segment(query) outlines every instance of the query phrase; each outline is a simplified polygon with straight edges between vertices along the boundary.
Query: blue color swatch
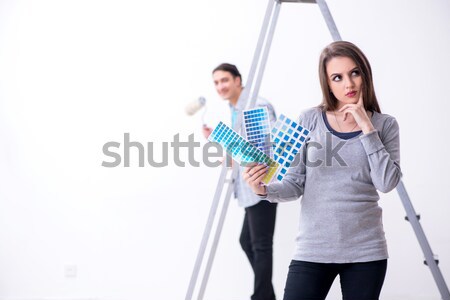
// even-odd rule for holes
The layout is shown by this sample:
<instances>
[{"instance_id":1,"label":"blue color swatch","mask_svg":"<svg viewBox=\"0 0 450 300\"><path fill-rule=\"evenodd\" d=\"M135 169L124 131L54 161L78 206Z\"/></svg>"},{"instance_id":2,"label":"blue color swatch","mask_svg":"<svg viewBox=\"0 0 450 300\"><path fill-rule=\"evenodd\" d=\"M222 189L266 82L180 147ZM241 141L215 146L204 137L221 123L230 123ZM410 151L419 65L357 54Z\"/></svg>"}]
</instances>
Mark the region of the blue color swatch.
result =
<instances>
[{"instance_id":1,"label":"blue color swatch","mask_svg":"<svg viewBox=\"0 0 450 300\"><path fill-rule=\"evenodd\" d=\"M283 115L280 116L271 132L272 143L273 147L273 158L280 166L278 173L277 171L276 179L280 181L282 180L287 172L287 170L291 165L300 149L305 142L310 131L302 127L302 126Z\"/></svg>"},{"instance_id":2,"label":"blue color swatch","mask_svg":"<svg viewBox=\"0 0 450 300\"><path fill-rule=\"evenodd\" d=\"M247 110L243 111L243 122L247 139L251 143L260 150L270 157L271 155L270 132L270 123L269 119L268 110L266 107L253 108L255 109Z\"/></svg>"}]
</instances>

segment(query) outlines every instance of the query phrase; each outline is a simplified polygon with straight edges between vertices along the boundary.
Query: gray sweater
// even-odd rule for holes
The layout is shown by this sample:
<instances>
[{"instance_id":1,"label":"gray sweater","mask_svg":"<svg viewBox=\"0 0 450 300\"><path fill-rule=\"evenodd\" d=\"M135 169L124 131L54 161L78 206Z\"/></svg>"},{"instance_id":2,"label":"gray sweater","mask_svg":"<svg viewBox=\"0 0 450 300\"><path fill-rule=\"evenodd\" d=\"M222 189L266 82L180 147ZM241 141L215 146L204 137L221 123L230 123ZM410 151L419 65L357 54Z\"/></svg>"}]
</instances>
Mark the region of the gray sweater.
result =
<instances>
[{"instance_id":1,"label":"gray sweater","mask_svg":"<svg viewBox=\"0 0 450 300\"><path fill-rule=\"evenodd\" d=\"M299 228L294 259L313 262L330 263L366 262L388 258L386 242L382 222L382 210L378 204L379 196L377 190L386 193L395 188L401 177L399 162L399 126L394 118L386 114L374 113L371 120L376 130L367 134L361 134L346 141L330 133L325 125L320 108L312 108L300 115L300 123L311 131L309 138L297 156L296 160L282 182L274 183L267 186L267 196L263 198L272 202L281 202L295 200L302 196Z\"/></svg>"}]
</instances>

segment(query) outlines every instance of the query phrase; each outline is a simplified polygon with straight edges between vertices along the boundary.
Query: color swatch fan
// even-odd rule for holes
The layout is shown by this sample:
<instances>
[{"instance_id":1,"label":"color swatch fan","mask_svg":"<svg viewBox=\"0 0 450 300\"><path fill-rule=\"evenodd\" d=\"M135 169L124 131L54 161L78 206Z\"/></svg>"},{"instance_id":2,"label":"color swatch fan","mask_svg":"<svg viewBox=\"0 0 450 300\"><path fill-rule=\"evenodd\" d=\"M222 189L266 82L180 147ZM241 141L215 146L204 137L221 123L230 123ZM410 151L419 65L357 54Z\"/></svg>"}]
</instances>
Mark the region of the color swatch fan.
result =
<instances>
[{"instance_id":1,"label":"color swatch fan","mask_svg":"<svg viewBox=\"0 0 450 300\"><path fill-rule=\"evenodd\" d=\"M242 166L252 163L258 163L265 164L269 166L268 172L261 182L268 184L275 180L281 181L284 178L296 155L305 142L310 131L283 115L280 116L271 132L273 155L273 159L257 147L222 122L219 123L208 138L209 141L219 143L232 158ZM249 138L256 139L260 139L259 134L255 134L255 138L252 134ZM250 124L261 121L257 120L247 122Z\"/></svg>"},{"instance_id":2,"label":"color swatch fan","mask_svg":"<svg viewBox=\"0 0 450 300\"><path fill-rule=\"evenodd\" d=\"M280 166L280 165L262 151L256 147L222 122L220 122L215 128L208 138L209 141L219 143L234 160L242 166L244 166L250 163L260 163L269 166L268 172L262 181L267 184L273 180Z\"/></svg>"}]
</instances>

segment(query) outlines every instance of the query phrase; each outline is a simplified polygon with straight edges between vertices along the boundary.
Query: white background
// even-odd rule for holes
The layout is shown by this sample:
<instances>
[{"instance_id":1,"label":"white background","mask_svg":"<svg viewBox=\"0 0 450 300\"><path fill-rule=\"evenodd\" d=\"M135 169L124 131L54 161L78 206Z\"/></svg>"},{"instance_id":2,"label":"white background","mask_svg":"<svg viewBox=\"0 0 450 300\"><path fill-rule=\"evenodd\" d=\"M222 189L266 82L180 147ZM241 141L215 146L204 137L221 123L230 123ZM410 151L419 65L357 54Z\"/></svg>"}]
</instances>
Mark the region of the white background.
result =
<instances>
[{"instance_id":1,"label":"white background","mask_svg":"<svg viewBox=\"0 0 450 300\"><path fill-rule=\"evenodd\" d=\"M153 142L156 159L161 158L162 142L171 142L177 133L184 142L192 132L198 142L205 143L201 135L201 113L189 118L184 112L185 105L202 94L208 99L207 123L212 127L220 120L229 121L228 107L215 93L211 80L211 70L223 61L237 64L246 80L267 3L261 0L133 1L71 0L1 0L0 8L0 299L88 299L107 300L184 299L219 173L219 168L197 167L178 168L173 161L173 151L169 150L170 164L167 168L138 167L136 149L132 149L132 167L104 168L101 161L112 161L101 152L105 142L116 141L123 145L124 133L130 133L131 139L142 143ZM449 162L448 158L450 63L450 2L442 0L420 1L389 1L329 0L328 4L343 38L355 43L366 53L372 65L377 93L383 112L396 116L401 128L401 151L404 182L434 252L438 254L443 275L450 281ZM272 101L278 112L295 118L301 110L318 104L321 99L317 70L319 52L331 39L318 7L311 4L283 4L260 94ZM441 299L429 269L423 263L423 256L411 226L403 220L405 213L397 193L393 192L380 196L391 259L381 299ZM249 299L252 289L252 271L238 243L243 211L232 200L206 294L206 299ZM285 277L294 246L299 205L298 201L279 205L274 245L274 284L278 298L282 299ZM340 299L339 285L335 284L327 299ZM200 161L202 148L196 148L195 157Z\"/></svg>"}]
</instances>

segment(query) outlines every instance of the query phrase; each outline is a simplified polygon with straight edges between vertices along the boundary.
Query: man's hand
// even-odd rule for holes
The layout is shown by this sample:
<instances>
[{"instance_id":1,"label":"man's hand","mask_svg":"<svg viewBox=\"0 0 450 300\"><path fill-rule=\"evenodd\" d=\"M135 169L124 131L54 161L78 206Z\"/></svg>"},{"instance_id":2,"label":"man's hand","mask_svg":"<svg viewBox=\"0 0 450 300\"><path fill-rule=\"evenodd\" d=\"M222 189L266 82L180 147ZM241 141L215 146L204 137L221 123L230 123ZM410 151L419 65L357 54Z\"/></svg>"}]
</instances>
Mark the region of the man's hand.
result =
<instances>
[{"instance_id":1,"label":"man's hand","mask_svg":"<svg viewBox=\"0 0 450 300\"><path fill-rule=\"evenodd\" d=\"M208 125L203 125L202 130L202 132L205 138L207 139L213 130L213 129L207 126Z\"/></svg>"}]
</instances>

